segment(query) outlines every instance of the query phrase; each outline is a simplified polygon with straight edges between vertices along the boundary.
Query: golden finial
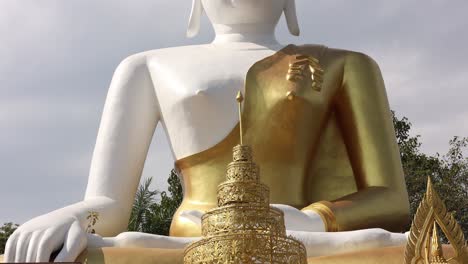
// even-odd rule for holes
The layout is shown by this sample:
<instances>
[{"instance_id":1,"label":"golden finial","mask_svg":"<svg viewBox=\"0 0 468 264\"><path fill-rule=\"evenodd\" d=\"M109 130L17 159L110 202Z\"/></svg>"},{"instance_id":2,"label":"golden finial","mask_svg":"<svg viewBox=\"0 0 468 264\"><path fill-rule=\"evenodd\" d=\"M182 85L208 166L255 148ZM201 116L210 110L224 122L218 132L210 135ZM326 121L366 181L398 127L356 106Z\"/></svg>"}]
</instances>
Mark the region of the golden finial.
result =
<instances>
[{"instance_id":1,"label":"golden finial","mask_svg":"<svg viewBox=\"0 0 468 264\"><path fill-rule=\"evenodd\" d=\"M455 257L449 260L452 263L468 263L468 250L462 229L456 221L453 215L449 212L434 188L431 180L428 177L427 186L427 190L416 212L410 231L405 251L405 264L442 264L448 262L443 258L442 249L438 240L437 230L435 228L436 224L439 225L449 241L455 252Z\"/></svg>"},{"instance_id":2,"label":"golden finial","mask_svg":"<svg viewBox=\"0 0 468 264\"><path fill-rule=\"evenodd\" d=\"M242 103L244 99L243 95L242 94L240 90L237 94L236 99L238 103L239 122L240 136L240 145L243 145L243 136L242 119L242 112L241 114Z\"/></svg>"},{"instance_id":3,"label":"golden finial","mask_svg":"<svg viewBox=\"0 0 468 264\"><path fill-rule=\"evenodd\" d=\"M432 199L434 191L433 185L432 181L430 177L428 177L427 184L426 193L426 197L427 195L429 199Z\"/></svg>"},{"instance_id":4,"label":"golden finial","mask_svg":"<svg viewBox=\"0 0 468 264\"><path fill-rule=\"evenodd\" d=\"M429 260L431 264L440 264L447 263L447 260L444 258L437 230L437 225L435 221L434 221L431 239L430 252Z\"/></svg>"},{"instance_id":5,"label":"golden finial","mask_svg":"<svg viewBox=\"0 0 468 264\"><path fill-rule=\"evenodd\" d=\"M437 229L437 225L435 221L433 225L432 236L432 241L431 246L433 254L436 252L440 252L441 250L441 248L438 234Z\"/></svg>"}]
</instances>

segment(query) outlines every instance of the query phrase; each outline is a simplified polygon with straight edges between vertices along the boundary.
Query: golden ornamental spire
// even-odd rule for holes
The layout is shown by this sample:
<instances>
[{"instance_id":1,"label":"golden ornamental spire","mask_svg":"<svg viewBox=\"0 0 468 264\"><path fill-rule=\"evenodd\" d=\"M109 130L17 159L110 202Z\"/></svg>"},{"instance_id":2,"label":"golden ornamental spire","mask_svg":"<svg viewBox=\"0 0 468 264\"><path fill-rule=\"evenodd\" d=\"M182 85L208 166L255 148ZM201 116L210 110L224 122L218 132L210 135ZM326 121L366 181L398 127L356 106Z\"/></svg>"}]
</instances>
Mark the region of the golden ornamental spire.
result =
<instances>
[{"instance_id":1,"label":"golden ornamental spire","mask_svg":"<svg viewBox=\"0 0 468 264\"><path fill-rule=\"evenodd\" d=\"M442 248L440 244L440 241L437 230L437 224L434 220L433 228L431 236L431 240L430 247L428 250L428 262L432 264L446 264L448 263L446 259L444 258Z\"/></svg>"},{"instance_id":2,"label":"golden ornamental spire","mask_svg":"<svg viewBox=\"0 0 468 264\"><path fill-rule=\"evenodd\" d=\"M239 91L237 98L239 105L239 115L241 143L233 148L233 160L227 167L226 181L218 185L218 207L209 211L202 216L202 239L186 247L184 257L184 264L201 263L207 264L214 263L245 263L306 264L307 260L305 247L302 243L291 237L286 236L283 211L269 206L269 188L259 181L259 168L253 161L251 147L242 144L242 128L241 105L243 98Z\"/></svg>"},{"instance_id":3,"label":"golden ornamental spire","mask_svg":"<svg viewBox=\"0 0 468 264\"><path fill-rule=\"evenodd\" d=\"M405 250L405 264L435 264L456 263L461 264L468 263L468 248L461 228L456 221L451 213L447 211L446 207L433 187L432 182L428 177L427 190L418 208L412 223L408 240ZM455 257L448 260L444 258L437 231L437 224L446 236L455 252Z\"/></svg>"},{"instance_id":4,"label":"golden ornamental spire","mask_svg":"<svg viewBox=\"0 0 468 264\"><path fill-rule=\"evenodd\" d=\"M242 103L244 99L242 94L241 91L239 91L236 97L236 101L238 102L238 107L239 121L240 139L240 145L243 145L243 138L242 115L241 111L242 105Z\"/></svg>"}]
</instances>

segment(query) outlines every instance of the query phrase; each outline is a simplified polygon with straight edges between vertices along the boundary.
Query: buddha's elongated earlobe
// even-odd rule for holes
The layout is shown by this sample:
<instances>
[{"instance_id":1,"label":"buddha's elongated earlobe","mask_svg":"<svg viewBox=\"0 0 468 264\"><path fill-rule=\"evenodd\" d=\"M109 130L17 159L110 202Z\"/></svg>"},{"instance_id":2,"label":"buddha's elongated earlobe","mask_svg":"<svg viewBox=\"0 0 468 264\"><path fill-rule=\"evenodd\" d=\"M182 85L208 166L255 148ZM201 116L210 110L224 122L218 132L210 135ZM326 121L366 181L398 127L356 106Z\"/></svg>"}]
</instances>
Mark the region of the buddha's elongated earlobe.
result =
<instances>
[{"instance_id":1,"label":"buddha's elongated earlobe","mask_svg":"<svg viewBox=\"0 0 468 264\"><path fill-rule=\"evenodd\" d=\"M190 16L188 27L186 35L190 38L196 36L198 33L200 29L201 17L203 13L203 8L202 1L200 0L193 0L191 13Z\"/></svg>"},{"instance_id":2,"label":"buddha's elongated earlobe","mask_svg":"<svg viewBox=\"0 0 468 264\"><path fill-rule=\"evenodd\" d=\"M298 21L297 17L296 10L295 0L287 0L285 4L284 11L285 16L288 27L290 33L295 36L299 36L300 32Z\"/></svg>"}]
</instances>

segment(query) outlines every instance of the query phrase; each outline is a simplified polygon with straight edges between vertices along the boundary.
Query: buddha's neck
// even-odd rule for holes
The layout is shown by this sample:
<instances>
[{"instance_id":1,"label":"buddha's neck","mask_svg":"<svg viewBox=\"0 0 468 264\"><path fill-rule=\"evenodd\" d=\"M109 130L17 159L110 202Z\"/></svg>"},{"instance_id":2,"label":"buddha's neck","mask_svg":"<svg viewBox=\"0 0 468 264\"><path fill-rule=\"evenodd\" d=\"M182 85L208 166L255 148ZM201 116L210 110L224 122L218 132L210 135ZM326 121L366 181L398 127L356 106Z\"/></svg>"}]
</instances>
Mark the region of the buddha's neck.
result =
<instances>
[{"instance_id":1,"label":"buddha's neck","mask_svg":"<svg viewBox=\"0 0 468 264\"><path fill-rule=\"evenodd\" d=\"M280 45L276 39L275 35L275 31L276 23L256 23L254 24L237 24L233 25L219 24L213 24L214 29L216 34L213 44L230 44L251 43L264 46L275 46Z\"/></svg>"}]
</instances>

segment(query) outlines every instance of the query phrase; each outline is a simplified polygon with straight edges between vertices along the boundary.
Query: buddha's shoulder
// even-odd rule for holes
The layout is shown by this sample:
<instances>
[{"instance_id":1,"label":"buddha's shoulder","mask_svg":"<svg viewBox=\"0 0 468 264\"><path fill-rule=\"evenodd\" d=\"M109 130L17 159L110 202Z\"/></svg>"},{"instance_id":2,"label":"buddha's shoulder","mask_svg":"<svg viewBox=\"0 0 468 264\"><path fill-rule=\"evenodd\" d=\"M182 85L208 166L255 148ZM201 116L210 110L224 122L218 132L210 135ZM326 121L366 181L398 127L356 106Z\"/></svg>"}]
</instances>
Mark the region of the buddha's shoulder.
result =
<instances>
[{"instance_id":1,"label":"buddha's shoulder","mask_svg":"<svg viewBox=\"0 0 468 264\"><path fill-rule=\"evenodd\" d=\"M366 64L378 65L373 58L363 52L343 49L333 48L318 44L306 44L298 46L299 51L298 53L306 54L318 58L322 63L332 64L336 65L337 63L343 66L354 67L359 67Z\"/></svg>"},{"instance_id":2,"label":"buddha's shoulder","mask_svg":"<svg viewBox=\"0 0 468 264\"><path fill-rule=\"evenodd\" d=\"M192 45L188 46L168 47L165 48L155 49L146 51L130 55L123 60L122 63L127 64L134 64L136 65L145 64L151 61L160 59L163 60L169 59L172 60L176 60L179 58L183 58L185 59L192 58L197 55L197 53L208 49L208 45Z\"/></svg>"}]
</instances>

